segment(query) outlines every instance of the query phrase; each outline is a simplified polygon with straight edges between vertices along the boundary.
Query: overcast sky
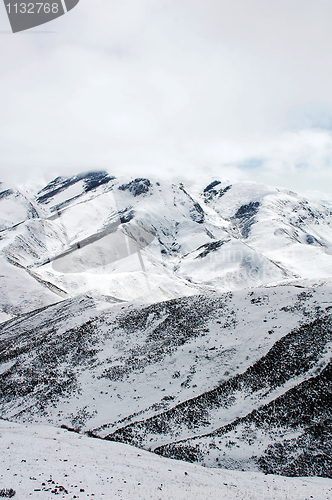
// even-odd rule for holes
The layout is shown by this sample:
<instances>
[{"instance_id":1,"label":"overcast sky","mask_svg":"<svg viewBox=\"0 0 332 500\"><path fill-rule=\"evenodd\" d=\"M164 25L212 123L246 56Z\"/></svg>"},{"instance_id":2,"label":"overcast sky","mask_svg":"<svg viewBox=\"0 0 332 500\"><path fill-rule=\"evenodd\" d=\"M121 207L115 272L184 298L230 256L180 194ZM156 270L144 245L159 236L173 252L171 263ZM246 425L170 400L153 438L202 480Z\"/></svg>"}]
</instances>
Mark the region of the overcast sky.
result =
<instances>
[{"instance_id":1,"label":"overcast sky","mask_svg":"<svg viewBox=\"0 0 332 500\"><path fill-rule=\"evenodd\" d=\"M11 34L4 4L0 5L0 178L17 183L50 180L56 175L64 175L92 169L105 169L114 174L126 173L135 176L184 177L190 179L199 177L256 180L288 188L312 196L332 198L332 2L328 0L82 0L72 11L56 20L27 32Z\"/></svg>"}]
</instances>

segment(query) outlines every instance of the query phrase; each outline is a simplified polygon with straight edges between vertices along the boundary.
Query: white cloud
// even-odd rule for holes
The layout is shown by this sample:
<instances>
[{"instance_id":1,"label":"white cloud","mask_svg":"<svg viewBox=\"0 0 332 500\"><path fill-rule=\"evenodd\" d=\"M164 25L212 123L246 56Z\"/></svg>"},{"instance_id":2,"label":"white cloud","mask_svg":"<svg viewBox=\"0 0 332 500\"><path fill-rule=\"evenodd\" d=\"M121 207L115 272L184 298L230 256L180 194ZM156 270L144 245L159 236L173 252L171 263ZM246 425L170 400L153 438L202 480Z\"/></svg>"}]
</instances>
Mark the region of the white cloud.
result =
<instances>
[{"instance_id":1,"label":"white cloud","mask_svg":"<svg viewBox=\"0 0 332 500\"><path fill-rule=\"evenodd\" d=\"M0 34L0 178L19 181L43 174L48 181L53 175L100 168L137 175L179 175L196 176L223 173L232 178L258 178L273 183L290 185L295 190L313 189L331 191L327 184L331 177L330 157L331 140L329 130L332 113L332 67L330 63L332 54L332 4L324 0L184 0L141 1L128 0L81 2L71 12L43 28L56 31L48 34ZM0 12L0 30L9 29L4 8ZM261 166L255 168L251 160L262 161Z\"/></svg>"}]
</instances>

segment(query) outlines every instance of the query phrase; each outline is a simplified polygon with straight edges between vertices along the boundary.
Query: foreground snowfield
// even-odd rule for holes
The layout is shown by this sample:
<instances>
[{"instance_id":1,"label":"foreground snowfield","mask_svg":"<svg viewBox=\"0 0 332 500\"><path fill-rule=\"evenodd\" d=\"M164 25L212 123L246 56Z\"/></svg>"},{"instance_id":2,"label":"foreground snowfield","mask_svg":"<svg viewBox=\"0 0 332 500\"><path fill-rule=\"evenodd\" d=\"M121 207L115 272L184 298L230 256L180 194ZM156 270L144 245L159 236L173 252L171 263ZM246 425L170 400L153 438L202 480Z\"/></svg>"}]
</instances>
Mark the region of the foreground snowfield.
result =
<instances>
[{"instance_id":1,"label":"foreground snowfield","mask_svg":"<svg viewBox=\"0 0 332 500\"><path fill-rule=\"evenodd\" d=\"M0 489L12 489L16 491L15 500L36 499L53 499L56 493L61 498L132 499L242 499L279 500L332 499L332 480L323 478L293 478L236 471L210 469L180 461L172 460L126 445L88 437L62 429L39 425L27 426L0 420L0 438L1 456Z\"/></svg>"}]
</instances>

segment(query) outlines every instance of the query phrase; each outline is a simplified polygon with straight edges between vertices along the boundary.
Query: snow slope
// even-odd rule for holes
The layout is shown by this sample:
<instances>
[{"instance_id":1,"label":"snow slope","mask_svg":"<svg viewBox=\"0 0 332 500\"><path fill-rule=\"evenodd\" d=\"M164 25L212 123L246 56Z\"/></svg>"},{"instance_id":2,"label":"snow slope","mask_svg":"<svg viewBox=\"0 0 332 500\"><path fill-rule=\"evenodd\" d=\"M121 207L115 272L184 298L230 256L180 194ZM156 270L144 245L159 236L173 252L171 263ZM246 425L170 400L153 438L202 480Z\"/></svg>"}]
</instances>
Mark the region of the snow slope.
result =
<instances>
[{"instance_id":1,"label":"snow slope","mask_svg":"<svg viewBox=\"0 0 332 500\"><path fill-rule=\"evenodd\" d=\"M53 180L29 201L22 195L4 195L3 203L10 198L12 219L1 233L0 264L4 269L7 262L18 267L22 283L26 280L26 273L37 281L35 294L40 302L45 287L58 297L50 295L43 305L82 293L101 294L123 300L144 300L149 302L195 294L208 290L217 291L233 290L289 282L300 279L317 281L332 280L332 249L331 211L329 207L306 201L295 194L255 183L237 183L232 186L216 181L194 196L181 184L177 185L154 179L116 179L102 171ZM0 301L1 313L8 311L28 312L29 284L25 296L23 289L18 300L11 296ZM16 290L5 268L3 274L7 289ZM31 303L30 311L37 305Z\"/></svg>"},{"instance_id":2,"label":"snow slope","mask_svg":"<svg viewBox=\"0 0 332 500\"><path fill-rule=\"evenodd\" d=\"M331 231L332 215L331 208L302 198L291 192L249 182L244 182L229 186L223 186L222 182L204 193L204 202L224 217L230 224L231 233L241 238L251 248L261 253L270 260L287 271L288 276L315 279L331 276L331 260L332 248Z\"/></svg>"},{"instance_id":3,"label":"snow slope","mask_svg":"<svg viewBox=\"0 0 332 500\"><path fill-rule=\"evenodd\" d=\"M328 287L310 289L283 286L220 294L210 293L153 304L123 303L110 302L109 297L98 299L84 295L63 301L5 323L0 327L0 346L1 416L15 421L63 424L78 430L89 430L96 435L154 450L167 455L174 442L196 439L200 444L203 436L247 417L253 412L286 395L326 369L331 357L332 333L330 313L332 306L332 289ZM262 439L259 456L252 445L250 457L256 453L257 460L251 460L254 471L261 468L258 458L277 439ZM209 466L224 466L222 454L210 461L209 453L203 452L192 458ZM317 474L330 477L331 465L328 460ZM303 433L307 429L298 416L295 423ZM181 452L181 458L192 459L190 455ZM269 415L263 420L268 427Z\"/></svg>"},{"instance_id":4,"label":"snow slope","mask_svg":"<svg viewBox=\"0 0 332 500\"><path fill-rule=\"evenodd\" d=\"M20 224L26 220L39 217L39 212L37 208L37 204L34 203L17 190L10 187L1 182L0 183L0 233L7 229Z\"/></svg>"},{"instance_id":5,"label":"snow slope","mask_svg":"<svg viewBox=\"0 0 332 500\"><path fill-rule=\"evenodd\" d=\"M296 500L307 498L318 500L330 500L332 496L332 480L320 478L293 478L236 471L209 469L179 461L170 460L130 446L96 439L52 427L42 426L24 426L0 420L0 444L3 451L1 458L0 490L12 490L16 492L15 499L22 500L29 498L51 500L56 493L60 498L99 499L163 499L200 500L225 498L230 499L247 499Z\"/></svg>"}]
</instances>

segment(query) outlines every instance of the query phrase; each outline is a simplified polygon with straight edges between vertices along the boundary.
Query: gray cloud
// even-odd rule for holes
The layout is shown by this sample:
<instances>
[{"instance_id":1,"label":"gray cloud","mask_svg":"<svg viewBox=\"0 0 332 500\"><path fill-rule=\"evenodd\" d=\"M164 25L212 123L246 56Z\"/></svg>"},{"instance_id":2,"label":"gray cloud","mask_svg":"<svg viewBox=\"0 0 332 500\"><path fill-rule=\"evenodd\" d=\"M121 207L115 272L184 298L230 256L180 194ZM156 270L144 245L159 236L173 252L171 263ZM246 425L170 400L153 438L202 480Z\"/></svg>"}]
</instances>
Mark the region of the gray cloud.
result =
<instances>
[{"instance_id":1,"label":"gray cloud","mask_svg":"<svg viewBox=\"0 0 332 500\"><path fill-rule=\"evenodd\" d=\"M332 4L326 0L173 0L156 2L152 0L118 0L82 2L70 13L42 27L56 33L0 35L0 178L21 183L35 177L49 179L54 175L103 168L115 173L195 176L224 174L232 178L258 178L294 189L325 189L331 177L331 148L330 129L331 120L332 50ZM0 7L0 31L9 30L5 9ZM247 168L253 158L262 160L262 164ZM306 164L305 170L295 166Z\"/></svg>"}]
</instances>

